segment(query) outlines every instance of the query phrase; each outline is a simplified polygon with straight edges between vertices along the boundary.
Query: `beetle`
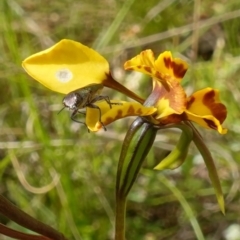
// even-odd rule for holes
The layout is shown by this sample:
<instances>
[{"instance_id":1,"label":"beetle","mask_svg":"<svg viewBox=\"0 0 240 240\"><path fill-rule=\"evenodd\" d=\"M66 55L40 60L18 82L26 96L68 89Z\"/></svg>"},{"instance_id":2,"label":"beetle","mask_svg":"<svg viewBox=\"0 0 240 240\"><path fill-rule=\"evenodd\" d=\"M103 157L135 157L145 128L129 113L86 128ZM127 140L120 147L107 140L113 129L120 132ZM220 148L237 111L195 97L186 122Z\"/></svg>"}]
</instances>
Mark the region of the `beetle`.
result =
<instances>
[{"instance_id":1,"label":"beetle","mask_svg":"<svg viewBox=\"0 0 240 240\"><path fill-rule=\"evenodd\" d=\"M81 88L73 91L69 93L63 98L63 102L64 108L69 108L67 109L72 110L71 119L76 122L84 124L87 127L86 123L80 121L74 118L78 112L79 113L86 114L78 110L80 110L86 108L86 107L95 108L99 110L99 121L106 132L106 128L104 125L101 120L101 109L94 103L98 101L105 100L108 104L111 109L113 104L118 105L120 104L118 103L112 103L109 98L110 97L106 96L99 95L100 91L104 88L102 84L91 84Z\"/></svg>"}]
</instances>

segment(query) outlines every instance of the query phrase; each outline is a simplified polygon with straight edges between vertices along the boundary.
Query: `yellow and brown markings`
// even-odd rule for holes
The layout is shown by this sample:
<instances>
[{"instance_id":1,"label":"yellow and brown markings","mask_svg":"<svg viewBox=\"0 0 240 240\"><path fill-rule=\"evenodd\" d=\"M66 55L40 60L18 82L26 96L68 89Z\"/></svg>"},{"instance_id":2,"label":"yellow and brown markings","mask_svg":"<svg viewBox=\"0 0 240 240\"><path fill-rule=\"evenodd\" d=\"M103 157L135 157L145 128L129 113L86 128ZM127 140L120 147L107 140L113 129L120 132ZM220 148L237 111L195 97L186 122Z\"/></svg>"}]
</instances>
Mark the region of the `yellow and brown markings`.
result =
<instances>
[{"instance_id":1,"label":"yellow and brown markings","mask_svg":"<svg viewBox=\"0 0 240 240\"><path fill-rule=\"evenodd\" d=\"M210 128L217 130L218 126L216 125L214 121L207 119L203 118L203 119Z\"/></svg>"},{"instance_id":2,"label":"yellow and brown markings","mask_svg":"<svg viewBox=\"0 0 240 240\"><path fill-rule=\"evenodd\" d=\"M183 65L185 64L175 62L174 60L172 61L173 60L169 57L164 57L164 63L166 67L166 68L174 70L173 71L173 73L176 78L183 78L187 70L187 68Z\"/></svg>"},{"instance_id":3,"label":"yellow and brown markings","mask_svg":"<svg viewBox=\"0 0 240 240\"><path fill-rule=\"evenodd\" d=\"M203 104L209 108L213 116L218 119L220 123L224 123L223 122L226 118L227 114L227 110L224 104L217 102L218 100L217 92L212 89L212 90L206 93L203 98Z\"/></svg>"},{"instance_id":4,"label":"yellow and brown markings","mask_svg":"<svg viewBox=\"0 0 240 240\"><path fill-rule=\"evenodd\" d=\"M131 103L133 104L130 104L124 108L120 109L116 109L119 107L113 107L117 110L113 111L111 116L108 115L106 116L103 115L102 120L105 126L106 125L110 124L112 122L125 117L130 116L138 116L149 115L156 111L153 109L155 108L150 108L144 107L141 105L137 106L136 103ZM101 128L101 126L98 122L97 124L97 128Z\"/></svg>"},{"instance_id":5,"label":"yellow and brown markings","mask_svg":"<svg viewBox=\"0 0 240 240\"><path fill-rule=\"evenodd\" d=\"M195 97L194 96L190 96L187 102L186 108L189 109L191 106L195 101Z\"/></svg>"},{"instance_id":6,"label":"yellow and brown markings","mask_svg":"<svg viewBox=\"0 0 240 240\"><path fill-rule=\"evenodd\" d=\"M149 73L151 74L152 72L152 68L149 66L144 66L144 70Z\"/></svg>"},{"instance_id":7,"label":"yellow and brown markings","mask_svg":"<svg viewBox=\"0 0 240 240\"><path fill-rule=\"evenodd\" d=\"M178 123L184 120L187 120L187 115L184 113L180 114L181 115L177 114L172 114L164 118L160 119L160 123L161 125L165 125L169 124Z\"/></svg>"},{"instance_id":8,"label":"yellow and brown markings","mask_svg":"<svg viewBox=\"0 0 240 240\"><path fill-rule=\"evenodd\" d=\"M130 114L134 113L134 107L133 106L129 106L128 110L127 111L128 114Z\"/></svg>"}]
</instances>

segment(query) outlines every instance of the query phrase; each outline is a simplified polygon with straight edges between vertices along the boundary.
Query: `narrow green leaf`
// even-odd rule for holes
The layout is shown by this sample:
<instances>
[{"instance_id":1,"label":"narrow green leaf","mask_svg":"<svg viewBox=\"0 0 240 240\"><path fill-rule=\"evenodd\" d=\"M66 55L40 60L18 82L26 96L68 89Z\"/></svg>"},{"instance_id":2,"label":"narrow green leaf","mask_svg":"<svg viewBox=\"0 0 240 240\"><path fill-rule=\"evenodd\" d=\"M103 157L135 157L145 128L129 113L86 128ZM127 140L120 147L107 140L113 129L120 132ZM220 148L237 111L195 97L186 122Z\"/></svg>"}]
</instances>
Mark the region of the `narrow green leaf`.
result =
<instances>
[{"instance_id":1,"label":"narrow green leaf","mask_svg":"<svg viewBox=\"0 0 240 240\"><path fill-rule=\"evenodd\" d=\"M135 1L136 0L127 0L129 1L124 1L120 10L116 16L111 24L104 33L102 36L101 34L94 43L93 46L93 48L99 50L104 47L107 46L119 28L121 24L122 24L125 17L129 11L132 5Z\"/></svg>"}]
</instances>

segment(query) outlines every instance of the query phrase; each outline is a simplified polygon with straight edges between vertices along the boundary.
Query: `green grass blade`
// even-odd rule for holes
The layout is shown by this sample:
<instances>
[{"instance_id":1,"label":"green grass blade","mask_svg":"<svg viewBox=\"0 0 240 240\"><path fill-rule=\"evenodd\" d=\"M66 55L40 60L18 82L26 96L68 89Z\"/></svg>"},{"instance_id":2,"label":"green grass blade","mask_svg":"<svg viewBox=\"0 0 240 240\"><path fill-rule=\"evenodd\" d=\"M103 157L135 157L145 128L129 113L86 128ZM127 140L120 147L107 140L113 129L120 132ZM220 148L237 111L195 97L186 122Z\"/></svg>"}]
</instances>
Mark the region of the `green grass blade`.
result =
<instances>
[{"instance_id":1,"label":"green grass blade","mask_svg":"<svg viewBox=\"0 0 240 240\"><path fill-rule=\"evenodd\" d=\"M97 39L93 45L93 48L99 50L104 47L107 46L117 31L119 27L135 0L126 0L128 1L124 1L124 3L122 7L115 18L110 26L103 35L104 36L100 36L100 39Z\"/></svg>"}]
</instances>

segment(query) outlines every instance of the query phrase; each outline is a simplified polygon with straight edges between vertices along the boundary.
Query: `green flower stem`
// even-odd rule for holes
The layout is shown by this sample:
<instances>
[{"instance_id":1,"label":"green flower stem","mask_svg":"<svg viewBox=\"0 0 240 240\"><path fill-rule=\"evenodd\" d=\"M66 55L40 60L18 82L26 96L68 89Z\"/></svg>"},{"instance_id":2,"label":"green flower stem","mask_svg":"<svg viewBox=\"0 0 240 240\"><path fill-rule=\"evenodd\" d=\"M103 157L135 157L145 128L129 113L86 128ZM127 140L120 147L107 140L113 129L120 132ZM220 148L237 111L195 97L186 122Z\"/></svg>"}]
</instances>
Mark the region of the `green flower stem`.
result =
<instances>
[{"instance_id":1,"label":"green flower stem","mask_svg":"<svg viewBox=\"0 0 240 240\"><path fill-rule=\"evenodd\" d=\"M193 132L193 140L196 146L200 152L203 158L205 163L208 170L208 173L215 191L215 192L219 206L223 214L225 215L225 206L224 199L222 191L221 185L216 168L211 154L209 150L205 144L200 134L197 130L190 122L186 122L186 124L192 128Z\"/></svg>"},{"instance_id":2,"label":"green flower stem","mask_svg":"<svg viewBox=\"0 0 240 240\"><path fill-rule=\"evenodd\" d=\"M139 117L133 123L129 129L124 140L120 157L118 166L116 186L116 217L115 240L125 240L125 220L126 200L127 196L133 185L136 179L141 167L144 160L148 153L151 148L156 136L158 129L153 126L152 124L144 122L144 120Z\"/></svg>"},{"instance_id":3,"label":"green flower stem","mask_svg":"<svg viewBox=\"0 0 240 240\"><path fill-rule=\"evenodd\" d=\"M116 213L115 230L115 240L125 240L125 222L126 204L126 197L118 197L120 198L116 198Z\"/></svg>"}]
</instances>

